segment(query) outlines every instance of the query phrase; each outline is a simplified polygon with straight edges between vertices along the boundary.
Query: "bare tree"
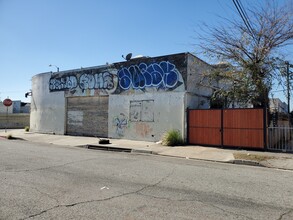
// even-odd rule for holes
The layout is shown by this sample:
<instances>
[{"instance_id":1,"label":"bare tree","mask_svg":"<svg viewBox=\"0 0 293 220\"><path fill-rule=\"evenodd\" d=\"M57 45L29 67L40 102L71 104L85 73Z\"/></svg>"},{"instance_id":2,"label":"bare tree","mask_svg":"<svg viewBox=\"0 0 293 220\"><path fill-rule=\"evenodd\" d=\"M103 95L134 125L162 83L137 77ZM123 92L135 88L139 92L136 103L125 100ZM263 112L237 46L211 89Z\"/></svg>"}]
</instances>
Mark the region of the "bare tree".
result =
<instances>
[{"instance_id":1,"label":"bare tree","mask_svg":"<svg viewBox=\"0 0 293 220\"><path fill-rule=\"evenodd\" d=\"M293 36L293 17L292 2L285 5L279 6L276 1L268 0L264 5L251 7L246 9L247 12L246 17L248 24L242 18L230 20L223 18L223 22L220 26L213 27L204 24L202 27L202 32L199 37L200 41L199 47L204 54L221 61L231 64L231 66L224 71L218 68L211 74L209 74L210 79L215 80L222 81L222 85L228 84L231 86L222 86L214 87L215 92L213 98L224 98L233 101L251 103L255 106L268 106L268 94L271 88L273 79L277 79L280 75L277 68L278 61L274 58L280 54L280 48L292 44Z\"/></svg>"}]
</instances>

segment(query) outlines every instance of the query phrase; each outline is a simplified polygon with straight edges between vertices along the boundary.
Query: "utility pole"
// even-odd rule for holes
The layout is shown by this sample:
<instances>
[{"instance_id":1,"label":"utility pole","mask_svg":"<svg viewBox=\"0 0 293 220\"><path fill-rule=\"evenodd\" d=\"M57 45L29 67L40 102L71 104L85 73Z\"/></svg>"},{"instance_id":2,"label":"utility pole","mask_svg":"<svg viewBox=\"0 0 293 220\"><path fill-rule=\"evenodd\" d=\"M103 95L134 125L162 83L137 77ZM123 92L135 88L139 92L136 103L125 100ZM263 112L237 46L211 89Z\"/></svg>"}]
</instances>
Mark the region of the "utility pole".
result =
<instances>
[{"instance_id":1,"label":"utility pole","mask_svg":"<svg viewBox=\"0 0 293 220\"><path fill-rule=\"evenodd\" d=\"M287 100L288 106L287 104L288 109L288 113L290 116L290 78L289 69L289 65L290 65L288 61L285 61L286 69L287 85Z\"/></svg>"},{"instance_id":2,"label":"utility pole","mask_svg":"<svg viewBox=\"0 0 293 220\"><path fill-rule=\"evenodd\" d=\"M288 109L288 113L290 116L290 79L291 81L290 72L291 74L290 69L290 67L293 67L293 65L288 62L290 61L285 61L286 69L286 79L287 83L286 81L287 86L286 84L287 88L287 95Z\"/></svg>"}]
</instances>

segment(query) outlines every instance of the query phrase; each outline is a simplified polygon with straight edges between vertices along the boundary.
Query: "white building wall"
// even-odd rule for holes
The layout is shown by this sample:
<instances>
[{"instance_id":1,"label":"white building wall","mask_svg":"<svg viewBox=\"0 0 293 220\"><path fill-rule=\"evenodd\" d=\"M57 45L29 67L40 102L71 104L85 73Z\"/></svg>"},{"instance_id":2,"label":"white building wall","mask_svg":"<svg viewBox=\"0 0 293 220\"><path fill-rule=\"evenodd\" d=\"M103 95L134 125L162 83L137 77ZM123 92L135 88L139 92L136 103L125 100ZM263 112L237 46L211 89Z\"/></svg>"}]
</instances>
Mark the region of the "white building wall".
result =
<instances>
[{"instance_id":1,"label":"white building wall","mask_svg":"<svg viewBox=\"0 0 293 220\"><path fill-rule=\"evenodd\" d=\"M130 95L109 95L109 106L108 129L109 137L114 138L121 138L137 140L156 141L160 140L165 132L171 129L178 129L184 138L184 100L185 92L167 92L165 93L150 93Z\"/></svg>"},{"instance_id":2,"label":"white building wall","mask_svg":"<svg viewBox=\"0 0 293 220\"><path fill-rule=\"evenodd\" d=\"M32 86L31 107L30 130L34 132L47 133L64 134L65 120L65 99L63 91L55 92L49 92L49 81L52 73L45 73L43 74L38 74L32 78Z\"/></svg>"}]
</instances>

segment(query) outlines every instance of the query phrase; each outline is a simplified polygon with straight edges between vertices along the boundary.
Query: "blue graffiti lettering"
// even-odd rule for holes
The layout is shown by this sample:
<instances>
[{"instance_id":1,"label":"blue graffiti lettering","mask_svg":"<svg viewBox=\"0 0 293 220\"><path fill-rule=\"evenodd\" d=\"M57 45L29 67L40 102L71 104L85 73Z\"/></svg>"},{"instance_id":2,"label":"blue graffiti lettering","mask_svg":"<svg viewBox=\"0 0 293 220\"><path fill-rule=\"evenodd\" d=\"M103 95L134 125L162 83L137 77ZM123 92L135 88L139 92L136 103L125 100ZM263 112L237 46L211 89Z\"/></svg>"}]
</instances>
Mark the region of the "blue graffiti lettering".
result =
<instances>
[{"instance_id":1,"label":"blue graffiti lettering","mask_svg":"<svg viewBox=\"0 0 293 220\"><path fill-rule=\"evenodd\" d=\"M138 65L133 65L127 68L125 67L119 70L117 74L119 79L119 85L122 89L127 90L131 88L136 89L143 89L147 87L157 87L166 89L170 89L174 88L177 84L179 80L180 72L176 69L175 65L167 61L163 61L159 63L154 63L149 65L142 63Z\"/></svg>"}]
</instances>

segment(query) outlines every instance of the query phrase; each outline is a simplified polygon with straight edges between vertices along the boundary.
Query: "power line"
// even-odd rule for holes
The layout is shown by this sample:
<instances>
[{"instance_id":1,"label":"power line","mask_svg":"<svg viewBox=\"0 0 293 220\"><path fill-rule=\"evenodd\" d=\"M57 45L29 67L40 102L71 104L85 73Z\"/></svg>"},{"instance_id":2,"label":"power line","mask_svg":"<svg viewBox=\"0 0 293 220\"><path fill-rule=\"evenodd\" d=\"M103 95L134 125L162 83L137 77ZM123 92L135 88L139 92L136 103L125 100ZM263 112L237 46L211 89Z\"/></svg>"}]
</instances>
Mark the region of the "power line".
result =
<instances>
[{"instance_id":1,"label":"power line","mask_svg":"<svg viewBox=\"0 0 293 220\"><path fill-rule=\"evenodd\" d=\"M253 29L251 25L246 12L243 7L242 2L241 4L240 0L232 0L234 4L234 5L236 8L247 29L250 33L252 37L254 40L255 41L256 41L253 31Z\"/></svg>"},{"instance_id":2,"label":"power line","mask_svg":"<svg viewBox=\"0 0 293 220\"><path fill-rule=\"evenodd\" d=\"M246 11L243 6L241 2L241 0L236 0L240 6L240 8L243 13L248 26L249 26L250 29L253 33L253 29L250 23L250 21L246 12ZM253 34L254 36L254 33Z\"/></svg>"}]
</instances>

